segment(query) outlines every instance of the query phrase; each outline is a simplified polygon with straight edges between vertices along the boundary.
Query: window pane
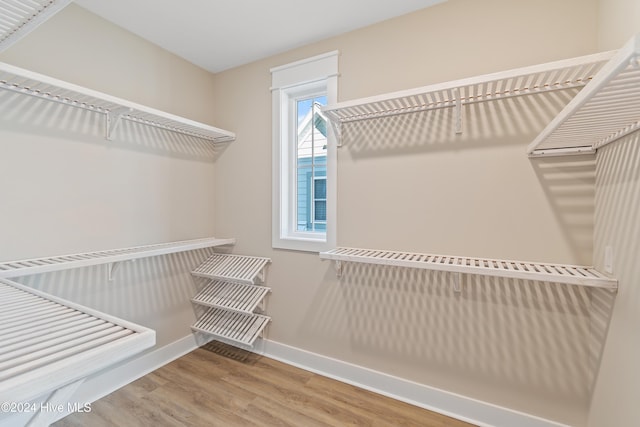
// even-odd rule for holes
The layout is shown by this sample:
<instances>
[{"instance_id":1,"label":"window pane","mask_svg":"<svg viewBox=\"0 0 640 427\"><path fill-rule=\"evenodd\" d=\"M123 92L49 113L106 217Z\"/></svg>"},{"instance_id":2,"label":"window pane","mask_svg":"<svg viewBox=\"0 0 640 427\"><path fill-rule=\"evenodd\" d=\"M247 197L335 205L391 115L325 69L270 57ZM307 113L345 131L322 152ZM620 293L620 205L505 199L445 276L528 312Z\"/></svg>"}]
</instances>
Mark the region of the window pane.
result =
<instances>
[{"instance_id":1,"label":"window pane","mask_svg":"<svg viewBox=\"0 0 640 427\"><path fill-rule=\"evenodd\" d=\"M315 191L314 198L317 199L326 199L326 179L316 179L315 182Z\"/></svg>"},{"instance_id":2,"label":"window pane","mask_svg":"<svg viewBox=\"0 0 640 427\"><path fill-rule=\"evenodd\" d=\"M315 220L318 221L326 221L326 201L324 200L317 200L314 202L315 206Z\"/></svg>"},{"instance_id":3,"label":"window pane","mask_svg":"<svg viewBox=\"0 0 640 427\"><path fill-rule=\"evenodd\" d=\"M296 119L297 124L296 133L297 172L296 177L296 223L297 231L316 231L325 232L326 226L318 227L316 221L326 221L326 192L327 120L321 110L322 105L326 105L326 96L315 96L296 100Z\"/></svg>"}]
</instances>

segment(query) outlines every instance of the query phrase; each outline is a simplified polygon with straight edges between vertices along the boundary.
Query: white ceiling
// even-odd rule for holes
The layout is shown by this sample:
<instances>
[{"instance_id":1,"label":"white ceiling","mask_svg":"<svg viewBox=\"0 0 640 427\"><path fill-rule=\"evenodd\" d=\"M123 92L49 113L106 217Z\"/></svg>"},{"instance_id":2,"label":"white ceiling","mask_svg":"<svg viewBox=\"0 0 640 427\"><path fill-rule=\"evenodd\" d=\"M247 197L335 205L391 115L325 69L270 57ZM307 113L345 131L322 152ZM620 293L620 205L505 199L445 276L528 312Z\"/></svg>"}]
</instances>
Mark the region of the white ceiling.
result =
<instances>
[{"instance_id":1,"label":"white ceiling","mask_svg":"<svg viewBox=\"0 0 640 427\"><path fill-rule=\"evenodd\" d=\"M213 0L76 0L77 4L191 62L212 72L218 72L333 36L437 4L447 0Z\"/></svg>"}]
</instances>

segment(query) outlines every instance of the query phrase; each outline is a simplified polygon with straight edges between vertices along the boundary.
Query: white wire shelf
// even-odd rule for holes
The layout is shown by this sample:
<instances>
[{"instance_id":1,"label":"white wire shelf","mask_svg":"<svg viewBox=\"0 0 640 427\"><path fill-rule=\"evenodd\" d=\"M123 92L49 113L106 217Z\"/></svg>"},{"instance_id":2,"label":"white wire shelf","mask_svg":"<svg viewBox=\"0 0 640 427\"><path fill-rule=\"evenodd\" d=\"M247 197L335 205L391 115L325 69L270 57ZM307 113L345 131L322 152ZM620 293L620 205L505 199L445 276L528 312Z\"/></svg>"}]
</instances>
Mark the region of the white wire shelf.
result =
<instances>
[{"instance_id":1,"label":"white wire shelf","mask_svg":"<svg viewBox=\"0 0 640 427\"><path fill-rule=\"evenodd\" d=\"M337 248L320 254L320 258L341 262L349 262L386 265L410 268L415 268L451 272L502 277L556 283L560 283L617 290L617 280L606 276L591 267L506 260L502 260L429 254L352 248Z\"/></svg>"},{"instance_id":2,"label":"white wire shelf","mask_svg":"<svg viewBox=\"0 0 640 427\"><path fill-rule=\"evenodd\" d=\"M249 314L253 312L263 300L270 291L268 287L216 280L212 280L191 300L196 304Z\"/></svg>"},{"instance_id":3,"label":"white wire shelf","mask_svg":"<svg viewBox=\"0 0 640 427\"><path fill-rule=\"evenodd\" d=\"M264 329L270 321L269 317L257 314L247 314L230 311L218 308L210 308L192 327L193 331L203 333L217 339L242 346L252 347L255 341L261 334Z\"/></svg>"},{"instance_id":4,"label":"white wire shelf","mask_svg":"<svg viewBox=\"0 0 640 427\"><path fill-rule=\"evenodd\" d=\"M528 147L528 153L533 156L548 155L554 150L586 146L596 150L640 128L640 33L626 43L600 70L586 87L577 94Z\"/></svg>"},{"instance_id":5,"label":"white wire shelf","mask_svg":"<svg viewBox=\"0 0 640 427\"><path fill-rule=\"evenodd\" d=\"M339 124L443 108L457 108L456 132L461 132L461 106L474 103L572 88L581 88L587 84L601 67L613 56L614 52L605 52L586 56L505 71L437 84L334 104L324 107L323 110L330 119L336 133L340 136Z\"/></svg>"},{"instance_id":6,"label":"white wire shelf","mask_svg":"<svg viewBox=\"0 0 640 427\"><path fill-rule=\"evenodd\" d=\"M31 399L74 382L155 345L155 331L47 294L5 279L0 279L0 402L27 402Z\"/></svg>"},{"instance_id":7,"label":"white wire shelf","mask_svg":"<svg viewBox=\"0 0 640 427\"><path fill-rule=\"evenodd\" d=\"M195 276L213 279L225 280L249 284L253 284L257 281L264 282L264 270L267 264L272 261L268 258L238 255L220 254L214 254L191 272Z\"/></svg>"},{"instance_id":8,"label":"white wire shelf","mask_svg":"<svg viewBox=\"0 0 640 427\"><path fill-rule=\"evenodd\" d=\"M73 0L0 0L0 53L14 44L41 24L68 5Z\"/></svg>"},{"instance_id":9,"label":"white wire shelf","mask_svg":"<svg viewBox=\"0 0 640 427\"><path fill-rule=\"evenodd\" d=\"M234 133L125 100L37 73L0 62L0 88L6 90L103 114L105 118L105 137L111 141L114 137L115 130L121 120L126 120L205 140L214 143L230 142L236 138Z\"/></svg>"},{"instance_id":10,"label":"white wire shelf","mask_svg":"<svg viewBox=\"0 0 640 427\"><path fill-rule=\"evenodd\" d=\"M85 267L103 264L112 264L118 262L168 254L212 247L235 244L235 239L205 238L126 248L58 256L6 262L0 262L0 278L10 278L62 270Z\"/></svg>"}]
</instances>

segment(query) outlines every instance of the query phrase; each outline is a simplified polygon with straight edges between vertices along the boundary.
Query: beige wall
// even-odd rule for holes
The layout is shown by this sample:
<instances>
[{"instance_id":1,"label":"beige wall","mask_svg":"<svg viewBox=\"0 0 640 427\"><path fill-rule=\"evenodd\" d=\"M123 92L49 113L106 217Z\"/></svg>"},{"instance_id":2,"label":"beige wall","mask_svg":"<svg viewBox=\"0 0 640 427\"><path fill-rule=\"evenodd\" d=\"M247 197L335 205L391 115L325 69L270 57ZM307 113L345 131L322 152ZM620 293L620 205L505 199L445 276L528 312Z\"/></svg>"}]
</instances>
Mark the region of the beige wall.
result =
<instances>
[{"instance_id":1,"label":"beige wall","mask_svg":"<svg viewBox=\"0 0 640 427\"><path fill-rule=\"evenodd\" d=\"M0 243L0 261L132 246L211 236L214 232L214 151L207 145L165 132L123 122L112 142L104 138L104 116L4 91L0 91ZM156 108L215 125L213 118L213 75L101 19L72 4L0 56L2 61ZM113 282L107 282L106 266L76 270L20 279L34 286L155 329L161 346L189 335L195 312L189 300L196 289L188 271L204 258L206 250L195 253L152 258L118 266Z\"/></svg>"},{"instance_id":2,"label":"beige wall","mask_svg":"<svg viewBox=\"0 0 640 427\"><path fill-rule=\"evenodd\" d=\"M640 3L636 0L598 0L598 46L599 50L611 50L618 49L634 35L640 31Z\"/></svg>"},{"instance_id":3,"label":"beige wall","mask_svg":"<svg viewBox=\"0 0 640 427\"><path fill-rule=\"evenodd\" d=\"M603 322L610 322L606 342L590 410L589 425L595 427L604 426L619 427L637 425L640 418L640 410L637 397L640 393L640 370L637 365L640 358L640 344L637 333L637 326L640 321L638 306L640 299L640 225L640 154L640 136L637 132L598 151L597 158L596 215L594 264L597 268L604 269L604 253L607 246L612 247L614 274L619 281L619 288L612 310L606 311L607 317L603 317Z\"/></svg>"},{"instance_id":4,"label":"beige wall","mask_svg":"<svg viewBox=\"0 0 640 427\"><path fill-rule=\"evenodd\" d=\"M597 166L594 243L594 266L604 270L605 247L611 247L614 258L614 275L620 281L617 296L601 295L597 302L606 309L597 311L593 323L606 327L606 340L590 409L589 426L596 427L602 426L621 427L639 424L640 413L636 398L640 393L640 370L638 366L640 351L636 326L640 321L638 303L640 299L640 245L640 231L638 219L640 215L640 137L637 132L600 150L597 155ZM598 42L601 49L615 49L620 47L632 36L640 31L640 3L634 0L599 0L599 35Z\"/></svg>"},{"instance_id":5,"label":"beige wall","mask_svg":"<svg viewBox=\"0 0 640 427\"><path fill-rule=\"evenodd\" d=\"M437 6L216 75L219 125L236 131L239 139L227 148L216 165L216 232L239 238L235 252L271 256L269 313L274 317L267 336L272 340L483 400L574 425L584 425L594 373L589 336L589 293L570 287L552 288L537 284L469 278L462 294L453 294L447 275L351 267L339 283L330 264L319 260L317 255L271 249L271 156L270 67L337 49L340 53L339 99L343 100L596 52L596 1L532 2L452 0ZM447 112L418 117L410 116L345 128L345 146L338 151L338 245L503 258L589 264L592 257L593 209L595 162L593 157L573 160L529 160L525 154L526 145L569 97L565 94L482 104L465 109L464 135L456 138Z\"/></svg>"},{"instance_id":6,"label":"beige wall","mask_svg":"<svg viewBox=\"0 0 640 427\"><path fill-rule=\"evenodd\" d=\"M104 138L104 116L2 91L1 95L0 135L3 153L0 159L0 185L4 194L0 232L3 241L12 243L0 246L0 259L6 260L201 237L213 234L214 195L213 189L215 151L206 145L169 133L124 122L111 143ZM0 56L1 61L189 118L213 124L213 77L205 71L105 21L77 6L71 5Z\"/></svg>"}]
</instances>

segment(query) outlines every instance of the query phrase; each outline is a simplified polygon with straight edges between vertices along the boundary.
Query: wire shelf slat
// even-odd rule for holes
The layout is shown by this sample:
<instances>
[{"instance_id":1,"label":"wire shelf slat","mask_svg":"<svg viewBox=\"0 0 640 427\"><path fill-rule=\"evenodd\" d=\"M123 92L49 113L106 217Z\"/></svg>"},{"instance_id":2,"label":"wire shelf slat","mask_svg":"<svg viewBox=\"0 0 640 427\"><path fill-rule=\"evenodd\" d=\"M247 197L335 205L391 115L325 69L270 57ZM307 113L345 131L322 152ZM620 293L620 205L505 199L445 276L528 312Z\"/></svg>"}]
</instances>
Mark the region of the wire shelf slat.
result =
<instances>
[{"instance_id":1,"label":"wire shelf slat","mask_svg":"<svg viewBox=\"0 0 640 427\"><path fill-rule=\"evenodd\" d=\"M193 275L206 278L224 280L250 284L254 284L267 264L271 262L269 258L238 255L220 254L213 254L192 272Z\"/></svg>"},{"instance_id":2,"label":"wire shelf slat","mask_svg":"<svg viewBox=\"0 0 640 427\"><path fill-rule=\"evenodd\" d=\"M212 280L194 297L192 298L192 302L205 306L214 307L251 314L270 291L267 287L255 285L250 285L234 282L229 282L218 280Z\"/></svg>"},{"instance_id":3,"label":"wire shelf slat","mask_svg":"<svg viewBox=\"0 0 640 427\"><path fill-rule=\"evenodd\" d=\"M452 272L503 277L595 287L617 290L617 280L606 276L591 267L531 262L463 257L455 257L456 262L451 262L452 257L444 255L417 254L407 252L356 250L344 248L339 248L319 254L322 259L347 262L374 264ZM365 255L358 255L358 251L367 251Z\"/></svg>"},{"instance_id":4,"label":"wire shelf slat","mask_svg":"<svg viewBox=\"0 0 640 427\"><path fill-rule=\"evenodd\" d=\"M246 314L224 310L219 308L210 308L192 327L193 331L200 332L222 340L230 341L241 346L252 347L255 341L260 335L271 319L266 316L255 314Z\"/></svg>"},{"instance_id":5,"label":"wire shelf slat","mask_svg":"<svg viewBox=\"0 0 640 427\"><path fill-rule=\"evenodd\" d=\"M235 244L235 239L204 238L198 239L118 249L58 256L28 260L0 262L0 278L11 278L62 270L105 264L168 254L198 249Z\"/></svg>"},{"instance_id":6,"label":"wire shelf slat","mask_svg":"<svg viewBox=\"0 0 640 427\"><path fill-rule=\"evenodd\" d=\"M10 322L3 318L0 328L0 401L27 401L83 378L154 345L156 340L154 331L33 289L5 279L0 279L0 295L16 297L24 302L21 309L15 311L13 306L9 314ZM7 314L4 310L7 299L0 298L0 313Z\"/></svg>"}]
</instances>

